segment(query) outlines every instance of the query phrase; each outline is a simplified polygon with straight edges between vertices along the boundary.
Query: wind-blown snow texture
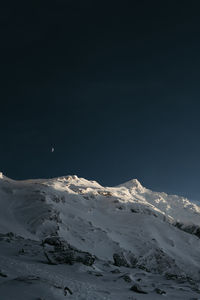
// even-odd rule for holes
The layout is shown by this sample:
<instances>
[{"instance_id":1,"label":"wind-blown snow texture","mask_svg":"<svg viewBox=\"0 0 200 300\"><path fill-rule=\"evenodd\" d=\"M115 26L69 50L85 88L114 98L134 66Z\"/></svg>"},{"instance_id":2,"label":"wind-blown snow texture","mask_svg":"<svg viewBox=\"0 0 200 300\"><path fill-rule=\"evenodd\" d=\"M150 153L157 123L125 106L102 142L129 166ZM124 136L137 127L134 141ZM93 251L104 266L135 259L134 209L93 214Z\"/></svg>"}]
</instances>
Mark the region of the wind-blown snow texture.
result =
<instances>
[{"instance_id":1,"label":"wind-blown snow texture","mask_svg":"<svg viewBox=\"0 0 200 300\"><path fill-rule=\"evenodd\" d=\"M164 294L166 299L200 299L200 207L186 199L178 196L155 192L145 188L135 179L115 187L103 187L95 181L91 181L75 176L69 176L51 179L16 181L7 178L0 172L0 300L26 300L91 299L160 299Z\"/></svg>"}]
</instances>

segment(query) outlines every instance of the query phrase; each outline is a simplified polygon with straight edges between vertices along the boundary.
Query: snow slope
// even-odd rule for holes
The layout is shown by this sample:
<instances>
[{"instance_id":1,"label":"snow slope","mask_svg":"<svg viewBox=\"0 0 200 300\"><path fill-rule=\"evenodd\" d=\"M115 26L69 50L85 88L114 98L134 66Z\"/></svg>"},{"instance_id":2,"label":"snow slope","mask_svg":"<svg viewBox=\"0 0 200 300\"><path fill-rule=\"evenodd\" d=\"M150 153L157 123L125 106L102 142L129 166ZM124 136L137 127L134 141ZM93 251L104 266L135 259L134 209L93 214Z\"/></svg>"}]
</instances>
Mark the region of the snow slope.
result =
<instances>
[{"instance_id":1,"label":"snow slope","mask_svg":"<svg viewBox=\"0 0 200 300\"><path fill-rule=\"evenodd\" d=\"M16 291L21 299L65 299L69 297L76 299L154 299L161 297L158 289L165 291L167 299L189 299L199 294L200 267L200 207L186 199L182 197L155 192L145 188L135 179L115 187L103 187L95 181L90 181L73 175L59 178L19 181L11 180L0 173L0 231L2 238L0 236L0 291L4 296L3 300L8 300L16 299ZM131 286L138 285L146 294L130 290ZM64 290L65 283L73 289L73 294ZM6 273L7 277L1 276L1 270ZM21 295L24 289L25 296ZM9 291L11 286L13 294ZM73 257L73 262L69 260Z\"/></svg>"}]
</instances>

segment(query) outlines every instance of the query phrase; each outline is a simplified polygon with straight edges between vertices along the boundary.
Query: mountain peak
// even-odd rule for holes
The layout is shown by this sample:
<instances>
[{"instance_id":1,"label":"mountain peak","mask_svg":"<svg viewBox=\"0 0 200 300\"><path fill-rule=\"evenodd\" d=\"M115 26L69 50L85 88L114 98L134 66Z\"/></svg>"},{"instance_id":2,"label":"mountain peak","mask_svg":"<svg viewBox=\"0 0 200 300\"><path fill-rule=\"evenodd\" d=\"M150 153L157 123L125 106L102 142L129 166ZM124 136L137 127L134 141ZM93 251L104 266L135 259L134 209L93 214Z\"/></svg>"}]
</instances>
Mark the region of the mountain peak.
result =
<instances>
[{"instance_id":1,"label":"mountain peak","mask_svg":"<svg viewBox=\"0 0 200 300\"><path fill-rule=\"evenodd\" d=\"M119 186L128 188L129 189L137 189L141 191L145 188L141 185L141 183L136 179L132 179L128 181L119 185Z\"/></svg>"}]
</instances>

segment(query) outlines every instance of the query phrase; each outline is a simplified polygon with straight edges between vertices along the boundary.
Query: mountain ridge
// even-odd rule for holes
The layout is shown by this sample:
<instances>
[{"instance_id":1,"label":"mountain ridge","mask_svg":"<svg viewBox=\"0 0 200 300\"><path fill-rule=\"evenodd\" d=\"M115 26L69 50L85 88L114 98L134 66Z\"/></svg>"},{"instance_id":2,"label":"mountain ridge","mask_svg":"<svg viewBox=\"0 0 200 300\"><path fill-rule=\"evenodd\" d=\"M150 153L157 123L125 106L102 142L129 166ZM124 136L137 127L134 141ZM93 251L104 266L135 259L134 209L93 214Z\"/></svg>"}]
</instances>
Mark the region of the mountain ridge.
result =
<instances>
[{"instance_id":1,"label":"mountain ridge","mask_svg":"<svg viewBox=\"0 0 200 300\"><path fill-rule=\"evenodd\" d=\"M16 238L16 243L19 243L17 236L26 241L32 241L31 245L37 243L41 254L44 250L43 259L53 265L74 263L87 265L92 268L100 264L102 270L104 264L111 266L118 266L120 273L123 268L134 270L143 270L149 274L181 279L187 281L189 277L195 282L200 281L200 272L199 268L200 260L200 207L183 197L152 191L143 187L136 178L115 187L104 187L94 180L88 180L75 175L71 175L48 179L11 180L2 174L0 182L0 233L4 236L11 232Z\"/></svg>"}]
</instances>

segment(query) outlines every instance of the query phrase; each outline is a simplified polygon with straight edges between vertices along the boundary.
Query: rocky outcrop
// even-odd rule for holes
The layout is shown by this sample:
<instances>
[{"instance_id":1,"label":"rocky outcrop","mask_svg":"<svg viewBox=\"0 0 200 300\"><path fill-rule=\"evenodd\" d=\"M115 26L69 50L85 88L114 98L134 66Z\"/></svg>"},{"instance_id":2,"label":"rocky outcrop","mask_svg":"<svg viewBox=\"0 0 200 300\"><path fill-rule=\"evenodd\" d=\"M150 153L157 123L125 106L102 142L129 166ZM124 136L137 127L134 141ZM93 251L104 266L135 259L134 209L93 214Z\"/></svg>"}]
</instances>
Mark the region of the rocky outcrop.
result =
<instances>
[{"instance_id":1,"label":"rocky outcrop","mask_svg":"<svg viewBox=\"0 0 200 300\"><path fill-rule=\"evenodd\" d=\"M200 226L193 224L187 225L183 223L179 222L174 223L175 226L181 230L182 230L188 233L195 235L199 238L200 238Z\"/></svg>"},{"instance_id":2,"label":"rocky outcrop","mask_svg":"<svg viewBox=\"0 0 200 300\"><path fill-rule=\"evenodd\" d=\"M113 255L114 265L119 267L121 266L128 267L132 267L132 268L136 267L137 262L137 258L130 252L127 252L123 251L125 252L115 253Z\"/></svg>"},{"instance_id":3,"label":"rocky outcrop","mask_svg":"<svg viewBox=\"0 0 200 300\"><path fill-rule=\"evenodd\" d=\"M139 284L135 284L129 289L132 291L137 292L135 293L145 294L149 294L147 292L143 290Z\"/></svg>"},{"instance_id":4,"label":"rocky outcrop","mask_svg":"<svg viewBox=\"0 0 200 300\"><path fill-rule=\"evenodd\" d=\"M50 264L63 264L63 263L72 265L73 264L77 262L81 263L88 266L94 265L93 264L95 260L95 256L89 253L90 252L85 252L77 249L69 244L65 241L63 241L58 237L47 237L42 243L42 244L44 248L44 252L45 256Z\"/></svg>"}]
</instances>

